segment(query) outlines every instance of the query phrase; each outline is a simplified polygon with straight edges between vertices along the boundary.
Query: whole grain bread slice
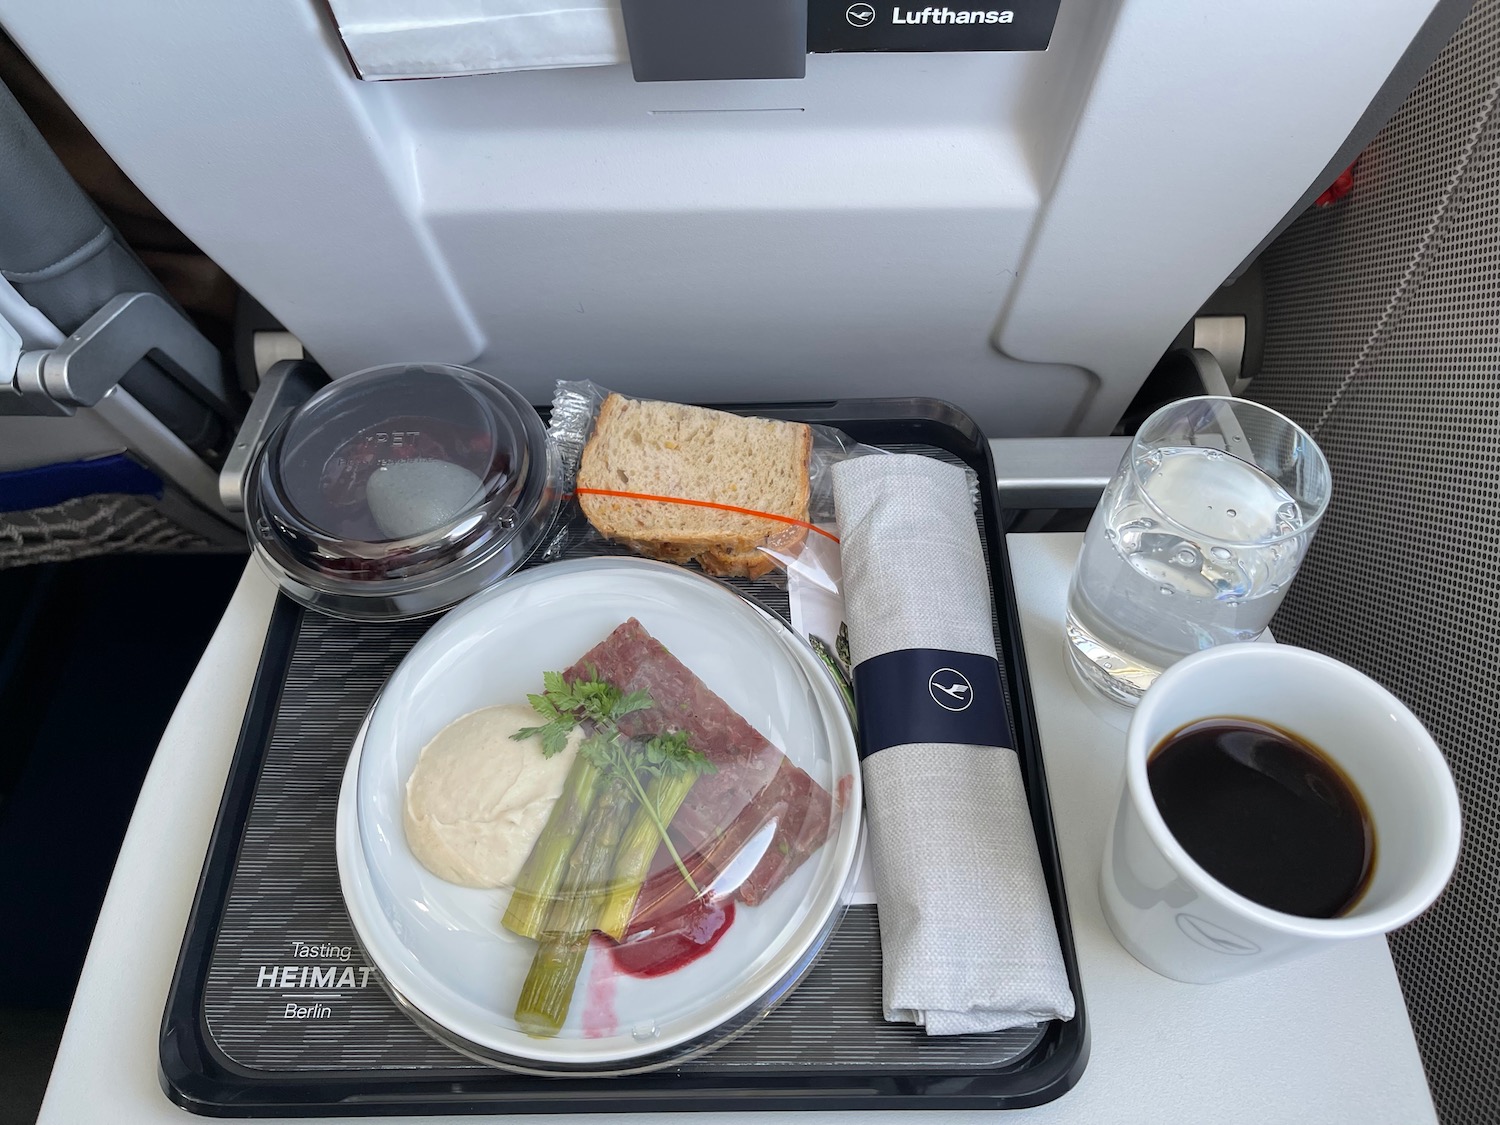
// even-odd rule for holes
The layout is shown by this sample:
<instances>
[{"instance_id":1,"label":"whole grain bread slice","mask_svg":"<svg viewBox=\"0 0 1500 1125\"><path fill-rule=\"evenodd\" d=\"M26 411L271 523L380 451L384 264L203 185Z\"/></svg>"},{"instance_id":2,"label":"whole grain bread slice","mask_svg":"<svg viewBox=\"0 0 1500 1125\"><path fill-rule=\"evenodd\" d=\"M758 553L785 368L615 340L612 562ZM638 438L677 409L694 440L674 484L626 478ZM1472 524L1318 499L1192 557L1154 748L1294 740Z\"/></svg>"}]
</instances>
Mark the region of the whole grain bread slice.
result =
<instances>
[{"instance_id":1,"label":"whole grain bread slice","mask_svg":"<svg viewBox=\"0 0 1500 1125\"><path fill-rule=\"evenodd\" d=\"M582 456L578 476L579 502L588 520L603 534L649 556L680 562L696 559L714 573L755 577L774 565L758 546L792 549L806 535L804 528L778 520L717 508L600 494L596 490L694 500L807 521L812 430L802 424L736 415L682 404L629 399L614 393L605 400Z\"/></svg>"},{"instance_id":2,"label":"whole grain bread slice","mask_svg":"<svg viewBox=\"0 0 1500 1125\"><path fill-rule=\"evenodd\" d=\"M783 554L794 553L806 538L807 529L790 525L784 533L773 536L759 546L767 549L753 548L743 551L710 550L697 556L697 562L707 573L722 577L760 578L776 567L776 559L768 550Z\"/></svg>"}]
</instances>

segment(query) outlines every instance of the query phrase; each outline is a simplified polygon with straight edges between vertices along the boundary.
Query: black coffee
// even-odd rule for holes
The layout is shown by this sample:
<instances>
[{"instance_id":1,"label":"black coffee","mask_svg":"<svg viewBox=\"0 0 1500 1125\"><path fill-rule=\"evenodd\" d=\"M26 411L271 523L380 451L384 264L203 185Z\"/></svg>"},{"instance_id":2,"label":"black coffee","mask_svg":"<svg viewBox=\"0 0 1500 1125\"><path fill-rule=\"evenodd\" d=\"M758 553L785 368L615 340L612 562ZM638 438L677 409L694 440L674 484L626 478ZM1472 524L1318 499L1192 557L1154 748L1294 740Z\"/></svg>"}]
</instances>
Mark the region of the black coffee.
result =
<instances>
[{"instance_id":1,"label":"black coffee","mask_svg":"<svg viewBox=\"0 0 1500 1125\"><path fill-rule=\"evenodd\" d=\"M1230 889L1274 910L1307 917L1332 918L1352 909L1366 889L1374 867L1375 835L1364 801L1341 769L1313 746L1273 726L1239 718L1220 718L1196 722L1170 735L1151 755L1147 769L1152 795L1170 831L1194 860Z\"/></svg>"}]
</instances>

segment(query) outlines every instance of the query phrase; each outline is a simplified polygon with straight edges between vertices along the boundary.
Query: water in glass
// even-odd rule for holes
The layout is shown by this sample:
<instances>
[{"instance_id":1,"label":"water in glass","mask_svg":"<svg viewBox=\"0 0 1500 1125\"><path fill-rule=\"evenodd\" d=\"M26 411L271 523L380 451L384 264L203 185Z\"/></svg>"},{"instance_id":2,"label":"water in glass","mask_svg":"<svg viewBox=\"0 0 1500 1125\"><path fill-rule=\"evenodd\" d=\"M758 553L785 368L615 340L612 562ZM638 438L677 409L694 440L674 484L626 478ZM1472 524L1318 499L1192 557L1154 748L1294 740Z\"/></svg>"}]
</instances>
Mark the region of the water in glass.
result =
<instances>
[{"instance_id":1,"label":"water in glass","mask_svg":"<svg viewBox=\"0 0 1500 1125\"><path fill-rule=\"evenodd\" d=\"M1067 626L1071 657L1080 675L1108 695L1131 706L1163 669L1191 652L1228 642L1252 640L1264 630L1296 571L1311 534L1303 534L1303 508L1278 482L1254 465L1214 448L1188 445L1150 449L1114 478L1092 520L1070 593Z\"/></svg>"}]
</instances>

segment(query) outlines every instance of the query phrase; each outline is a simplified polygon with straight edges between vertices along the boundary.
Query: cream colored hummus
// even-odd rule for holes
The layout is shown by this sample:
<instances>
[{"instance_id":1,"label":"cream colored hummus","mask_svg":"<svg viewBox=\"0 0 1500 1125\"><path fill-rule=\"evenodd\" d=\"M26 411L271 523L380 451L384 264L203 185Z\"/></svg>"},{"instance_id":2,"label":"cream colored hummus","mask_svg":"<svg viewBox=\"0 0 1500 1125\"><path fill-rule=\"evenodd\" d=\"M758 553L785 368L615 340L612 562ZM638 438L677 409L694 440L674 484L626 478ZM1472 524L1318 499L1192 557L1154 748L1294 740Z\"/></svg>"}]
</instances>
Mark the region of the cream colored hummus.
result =
<instances>
[{"instance_id":1,"label":"cream colored hummus","mask_svg":"<svg viewBox=\"0 0 1500 1125\"><path fill-rule=\"evenodd\" d=\"M542 755L539 737L516 741L511 735L542 720L525 704L490 707L462 716L443 729L425 746L407 783L404 823L408 843L416 858L434 874L460 885L485 888L511 886L545 824L571 766L583 733L575 729L565 749L549 760Z\"/></svg>"}]
</instances>

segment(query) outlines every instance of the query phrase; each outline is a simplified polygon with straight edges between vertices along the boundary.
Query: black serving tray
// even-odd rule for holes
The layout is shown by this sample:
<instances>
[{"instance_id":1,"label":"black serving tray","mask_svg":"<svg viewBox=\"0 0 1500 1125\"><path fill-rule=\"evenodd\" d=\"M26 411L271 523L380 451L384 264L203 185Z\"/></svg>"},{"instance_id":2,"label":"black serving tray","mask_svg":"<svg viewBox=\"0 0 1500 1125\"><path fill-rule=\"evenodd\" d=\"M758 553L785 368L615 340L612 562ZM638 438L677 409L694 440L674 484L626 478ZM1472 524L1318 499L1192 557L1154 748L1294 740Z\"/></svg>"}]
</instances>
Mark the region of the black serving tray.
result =
<instances>
[{"instance_id":1,"label":"black serving tray","mask_svg":"<svg viewBox=\"0 0 1500 1125\"><path fill-rule=\"evenodd\" d=\"M160 1039L160 1078L168 1097L190 1111L219 1116L349 1116L385 1114L888 1109L1008 1109L1054 1100L1076 1083L1087 1061L1088 1031L1042 759L1040 755L988 442L970 417L948 404L924 398L744 407L745 412L835 426L862 443L933 456L972 468L981 482L978 518L992 581L996 638L1030 810L1077 1010L1074 1020L986 1035L937 1038L881 1019L879 946L875 906L852 906L821 958L796 991L753 1029L720 1049L671 1069L627 1077L536 1078L496 1070L458 1054L422 1032L385 994L354 940L340 897L332 847L338 788L355 732L378 688L431 622L379 624L341 622L304 611L282 597L275 607L167 1002ZM773 579L745 587L770 608L786 611L786 594Z\"/></svg>"}]
</instances>

